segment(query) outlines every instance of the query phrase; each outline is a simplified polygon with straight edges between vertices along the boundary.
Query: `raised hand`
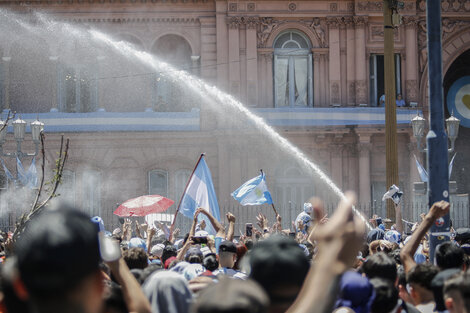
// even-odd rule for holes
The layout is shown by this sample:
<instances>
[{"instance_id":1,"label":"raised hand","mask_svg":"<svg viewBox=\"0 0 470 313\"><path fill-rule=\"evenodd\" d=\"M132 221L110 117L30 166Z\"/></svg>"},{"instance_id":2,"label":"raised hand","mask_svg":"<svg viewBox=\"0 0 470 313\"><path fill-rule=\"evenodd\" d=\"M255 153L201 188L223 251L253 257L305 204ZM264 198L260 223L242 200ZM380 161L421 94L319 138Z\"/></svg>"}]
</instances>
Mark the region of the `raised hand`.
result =
<instances>
[{"instance_id":1,"label":"raised hand","mask_svg":"<svg viewBox=\"0 0 470 313\"><path fill-rule=\"evenodd\" d=\"M226 215L226 217L229 223L235 223L236 219L236 217L230 212L229 211Z\"/></svg>"}]
</instances>

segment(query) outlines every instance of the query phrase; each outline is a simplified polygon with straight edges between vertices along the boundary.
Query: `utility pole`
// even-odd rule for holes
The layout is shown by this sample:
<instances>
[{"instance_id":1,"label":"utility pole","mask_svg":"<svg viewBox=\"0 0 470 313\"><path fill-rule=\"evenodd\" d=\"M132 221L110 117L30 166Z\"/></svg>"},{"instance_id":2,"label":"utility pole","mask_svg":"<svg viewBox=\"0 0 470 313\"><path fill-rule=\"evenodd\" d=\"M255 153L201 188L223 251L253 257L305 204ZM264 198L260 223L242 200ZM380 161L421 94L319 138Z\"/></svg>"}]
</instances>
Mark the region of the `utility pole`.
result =
<instances>
[{"instance_id":1,"label":"utility pole","mask_svg":"<svg viewBox=\"0 0 470 313\"><path fill-rule=\"evenodd\" d=\"M443 92L442 77L442 50L441 27L441 1L427 0L426 10L427 30L428 69L430 124L430 129L427 138L427 160L429 177L428 182L428 206L430 207L435 202L442 200L449 201L448 153L447 140L447 135L445 131L444 124ZM436 246L442 242L450 240L450 227L449 214L442 219L438 220L431 228L430 243L430 261L434 262L434 254Z\"/></svg>"},{"instance_id":2,"label":"utility pole","mask_svg":"<svg viewBox=\"0 0 470 313\"><path fill-rule=\"evenodd\" d=\"M396 106L395 68L394 63L394 28L392 22L392 16L397 7L397 0L384 0L383 4L384 14L384 67L385 99L385 123L386 157L386 190L393 184L399 186L398 171L397 135ZM389 199L387 201L387 217L393 221L395 220L395 209L393 201Z\"/></svg>"}]
</instances>

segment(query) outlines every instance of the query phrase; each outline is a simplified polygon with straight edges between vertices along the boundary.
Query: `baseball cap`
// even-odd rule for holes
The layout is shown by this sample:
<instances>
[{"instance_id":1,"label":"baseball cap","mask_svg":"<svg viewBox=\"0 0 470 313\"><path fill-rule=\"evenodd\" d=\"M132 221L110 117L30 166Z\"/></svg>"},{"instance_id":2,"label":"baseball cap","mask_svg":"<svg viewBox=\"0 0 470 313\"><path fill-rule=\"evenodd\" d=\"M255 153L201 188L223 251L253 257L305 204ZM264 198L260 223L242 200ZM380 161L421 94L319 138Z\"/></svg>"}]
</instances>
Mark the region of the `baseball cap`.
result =
<instances>
[{"instance_id":1,"label":"baseball cap","mask_svg":"<svg viewBox=\"0 0 470 313\"><path fill-rule=\"evenodd\" d=\"M162 244L155 244L151 249L150 254L154 256L161 257L163 252L163 250L165 246Z\"/></svg>"},{"instance_id":2,"label":"baseball cap","mask_svg":"<svg viewBox=\"0 0 470 313\"><path fill-rule=\"evenodd\" d=\"M15 248L20 276L30 294L38 296L56 294L62 294L74 288L88 275L99 269L100 255L98 236L98 226L90 220L89 216L79 211L69 207L58 205L55 209L47 208L27 224L25 230L17 240Z\"/></svg>"},{"instance_id":3,"label":"baseball cap","mask_svg":"<svg viewBox=\"0 0 470 313\"><path fill-rule=\"evenodd\" d=\"M237 253L237 250L236 246L233 242L226 240L221 243L219 247L219 253L222 252L226 252Z\"/></svg>"},{"instance_id":4,"label":"baseball cap","mask_svg":"<svg viewBox=\"0 0 470 313\"><path fill-rule=\"evenodd\" d=\"M199 248L195 247L192 247L188 249L185 255L185 260L187 260L190 256L195 255L199 256L201 258L201 262L203 258L203 254L202 252Z\"/></svg>"},{"instance_id":5,"label":"baseball cap","mask_svg":"<svg viewBox=\"0 0 470 313\"><path fill-rule=\"evenodd\" d=\"M128 247L129 249L134 248L143 248L146 252L147 250L146 244L145 242L142 238L134 237L133 239L132 237L128 243Z\"/></svg>"}]
</instances>

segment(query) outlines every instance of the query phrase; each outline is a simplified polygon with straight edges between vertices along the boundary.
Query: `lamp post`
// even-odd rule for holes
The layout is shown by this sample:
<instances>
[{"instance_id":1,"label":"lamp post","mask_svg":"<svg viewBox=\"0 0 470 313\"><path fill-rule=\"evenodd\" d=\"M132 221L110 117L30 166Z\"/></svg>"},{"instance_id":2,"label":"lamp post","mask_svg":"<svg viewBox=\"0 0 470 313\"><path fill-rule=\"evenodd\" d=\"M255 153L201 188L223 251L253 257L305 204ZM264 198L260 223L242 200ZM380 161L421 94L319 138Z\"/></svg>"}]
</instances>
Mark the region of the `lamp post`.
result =
<instances>
[{"instance_id":1,"label":"lamp post","mask_svg":"<svg viewBox=\"0 0 470 313\"><path fill-rule=\"evenodd\" d=\"M427 147L421 147L421 140L424 136L427 121L423 118L418 113L411 121L413 133L413 136L417 138L417 147L420 152L428 152ZM446 127L447 137L450 141L451 145L448 149L448 153L453 153L455 146L455 141L458 136L460 120L452 115L449 118L445 120Z\"/></svg>"},{"instance_id":2,"label":"lamp post","mask_svg":"<svg viewBox=\"0 0 470 313\"><path fill-rule=\"evenodd\" d=\"M27 122L18 117L12 124L14 133L14 137L17 143L17 147L15 152L3 152L3 146L6 140L7 130L8 126L5 121L0 121L0 129L2 129L0 132L0 155L4 157L9 157L21 159L25 157L33 157L37 155L39 150L40 139L40 135L44 128L44 124L38 120L35 121L30 124L31 130L32 140L35 146L35 151L32 153L22 152L21 145L25 138Z\"/></svg>"}]
</instances>

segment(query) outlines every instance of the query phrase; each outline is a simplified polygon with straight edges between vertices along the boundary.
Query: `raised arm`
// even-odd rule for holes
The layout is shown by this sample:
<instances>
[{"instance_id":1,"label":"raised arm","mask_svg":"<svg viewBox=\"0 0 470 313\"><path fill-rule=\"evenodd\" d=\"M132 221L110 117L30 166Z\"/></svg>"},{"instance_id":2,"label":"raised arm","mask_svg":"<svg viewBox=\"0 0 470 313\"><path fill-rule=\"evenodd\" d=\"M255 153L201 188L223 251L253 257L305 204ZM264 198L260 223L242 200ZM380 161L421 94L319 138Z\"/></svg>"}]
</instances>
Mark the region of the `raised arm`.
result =
<instances>
[{"instance_id":1,"label":"raised arm","mask_svg":"<svg viewBox=\"0 0 470 313\"><path fill-rule=\"evenodd\" d=\"M140 285L130 271L122 257L117 261L107 263L111 270L116 280L120 285L122 289L123 297L129 312L132 313L151 313L151 308L150 304L142 290Z\"/></svg>"},{"instance_id":2,"label":"raised arm","mask_svg":"<svg viewBox=\"0 0 470 313\"><path fill-rule=\"evenodd\" d=\"M343 200L339 205L330 221L322 225L317 225L316 234L316 240L319 250L315 265L311 267L302 287L300 292L292 306L288 309L287 313L322 313L331 312L336 297L339 280L341 274L353 265L363 240L365 226L358 218L353 215L352 208L355 198L353 194L347 194L347 199Z\"/></svg>"},{"instance_id":3,"label":"raised arm","mask_svg":"<svg viewBox=\"0 0 470 313\"><path fill-rule=\"evenodd\" d=\"M185 243L178 253L177 255L177 259L179 260L183 260L187 250L188 250L192 243L192 239L194 236L197 223L198 216L201 212L202 210L200 207L195 213L193 217L193 220L188 237Z\"/></svg>"},{"instance_id":4,"label":"raised arm","mask_svg":"<svg viewBox=\"0 0 470 313\"><path fill-rule=\"evenodd\" d=\"M396 229L403 237L403 224L402 217L401 204L397 204L399 205L395 205L396 224Z\"/></svg>"},{"instance_id":5,"label":"raised arm","mask_svg":"<svg viewBox=\"0 0 470 313\"><path fill-rule=\"evenodd\" d=\"M236 219L235 216L231 213L229 211L226 215L226 217L228 221L229 224L227 233L226 240L232 241L234 237L234 228Z\"/></svg>"},{"instance_id":6,"label":"raised arm","mask_svg":"<svg viewBox=\"0 0 470 313\"><path fill-rule=\"evenodd\" d=\"M450 209L450 204L445 201L440 201L435 203L434 203L422 222L415 231L408 242L401 250L400 257L406 273L408 273L416 264L414 260L414 255L421 241L424 237L427 232L431 227L435 220L449 213Z\"/></svg>"},{"instance_id":7,"label":"raised arm","mask_svg":"<svg viewBox=\"0 0 470 313\"><path fill-rule=\"evenodd\" d=\"M215 219L211 213L204 209L200 208L201 209L200 212L201 213L207 216L209 220L216 232L216 237L220 237L225 238L225 231L223 226L220 222Z\"/></svg>"}]
</instances>

